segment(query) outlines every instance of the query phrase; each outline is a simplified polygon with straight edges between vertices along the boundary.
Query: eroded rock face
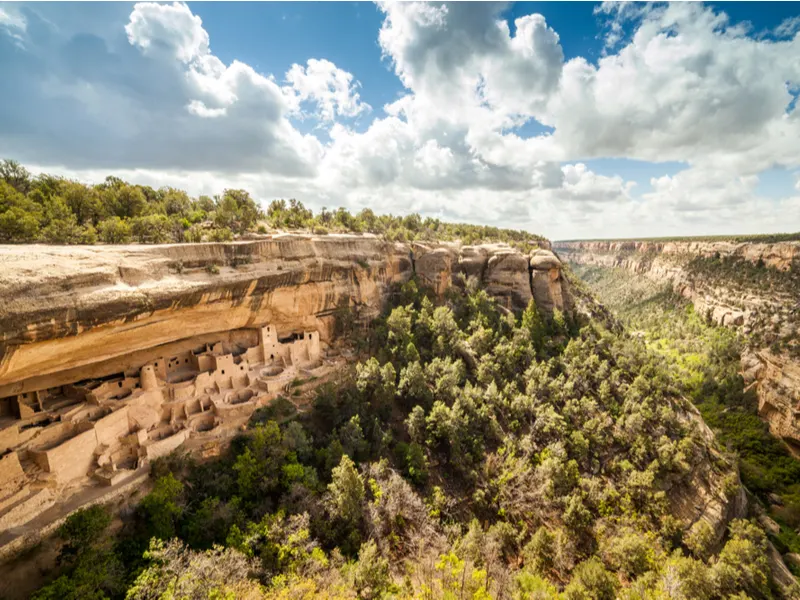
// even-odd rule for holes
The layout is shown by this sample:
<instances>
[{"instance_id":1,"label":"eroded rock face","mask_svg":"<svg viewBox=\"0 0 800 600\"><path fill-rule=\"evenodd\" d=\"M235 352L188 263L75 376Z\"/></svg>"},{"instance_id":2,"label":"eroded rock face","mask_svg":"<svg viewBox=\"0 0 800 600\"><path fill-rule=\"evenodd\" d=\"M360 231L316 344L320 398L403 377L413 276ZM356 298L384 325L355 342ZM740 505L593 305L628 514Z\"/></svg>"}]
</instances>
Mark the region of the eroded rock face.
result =
<instances>
[{"instance_id":1,"label":"eroded rock face","mask_svg":"<svg viewBox=\"0 0 800 600\"><path fill-rule=\"evenodd\" d=\"M800 297L795 293L776 290L773 286L752 285L747 282L711 279L690 269L690 262L697 257L718 260L728 258L741 260L764 269L773 269L778 277L792 275L800 266L800 242L767 243L695 242L584 241L555 243L555 248L565 260L576 264L623 268L670 286L693 304L697 313L720 325L738 330L746 337L749 347L742 355L742 373L747 385L753 386L759 397L759 414L768 423L773 434L785 440L796 454L800 455L800 359L795 352L776 347L769 340L789 340L796 345L799 333L797 316L800 312Z\"/></svg>"},{"instance_id":2,"label":"eroded rock face","mask_svg":"<svg viewBox=\"0 0 800 600\"><path fill-rule=\"evenodd\" d=\"M444 294L451 284L454 270L453 266L458 260L458 248L444 246L432 248L418 244L414 244L412 250L415 256L414 269L421 281L435 290L438 295Z\"/></svg>"},{"instance_id":3,"label":"eroded rock face","mask_svg":"<svg viewBox=\"0 0 800 600\"><path fill-rule=\"evenodd\" d=\"M738 470L730 464L715 447L713 433L695 407L687 403L684 419L688 422L693 421L708 445L711 460L700 463L692 472L691 481L685 486L671 489L668 496L672 513L684 523L684 530L688 531L700 521L704 521L711 526L713 533L713 541L712 546L715 551L721 550L730 520L746 517L748 505L744 488L738 478Z\"/></svg>"},{"instance_id":4,"label":"eroded rock face","mask_svg":"<svg viewBox=\"0 0 800 600\"><path fill-rule=\"evenodd\" d=\"M528 255L503 244L488 244L477 246L435 245L414 244L415 268L420 279L441 294L452 285L460 283L462 277L473 277L506 308L520 310L525 308L532 298L542 311L550 314L554 309L571 310L572 306L568 283L561 275L561 262L552 251L540 248L534 249Z\"/></svg>"},{"instance_id":5,"label":"eroded rock face","mask_svg":"<svg viewBox=\"0 0 800 600\"><path fill-rule=\"evenodd\" d=\"M529 261L528 257L512 250L500 250L495 252L488 258L484 279L487 291L500 299L502 304L508 307L525 307L533 297L528 265Z\"/></svg>"},{"instance_id":6,"label":"eroded rock face","mask_svg":"<svg viewBox=\"0 0 800 600\"><path fill-rule=\"evenodd\" d=\"M124 358L166 343L271 323L279 331L318 330L324 342L330 338L335 310L343 301L357 308L367 318L379 313L391 284L408 280L415 270L420 279L442 294L462 275L473 276L508 308L524 309L532 297L544 311L569 308L569 293L560 274L560 261L550 250L536 249L532 258L503 244L462 247L456 244L412 245L388 243L372 236L283 236L260 241L189 245L64 247L50 246L2 246L0 254L0 397L100 376L128 366Z\"/></svg>"},{"instance_id":7,"label":"eroded rock face","mask_svg":"<svg viewBox=\"0 0 800 600\"><path fill-rule=\"evenodd\" d=\"M319 330L323 340L329 340L335 307L346 301L367 315L379 312L389 286L412 277L412 265L407 247L368 237L348 236L283 236L270 240L219 244L101 247L2 246L0 254L0 397L103 374L104 364L147 348L207 334L269 324L281 331ZM220 272L208 272L211 264Z\"/></svg>"},{"instance_id":8,"label":"eroded rock face","mask_svg":"<svg viewBox=\"0 0 800 600\"><path fill-rule=\"evenodd\" d=\"M800 455L800 418L800 362L781 355L776 355L765 349L755 353L756 370L744 371L745 382L752 381L758 391L759 405L759 414L769 423L771 432L786 441L796 454ZM743 357L743 368L753 360L746 361Z\"/></svg>"},{"instance_id":9,"label":"eroded rock face","mask_svg":"<svg viewBox=\"0 0 800 600\"><path fill-rule=\"evenodd\" d=\"M543 249L533 250L530 260L532 288L534 295L537 299L537 305L549 312L555 309L563 310L572 308L568 294L565 298L564 290L565 282L561 273L561 262L551 251Z\"/></svg>"}]
</instances>

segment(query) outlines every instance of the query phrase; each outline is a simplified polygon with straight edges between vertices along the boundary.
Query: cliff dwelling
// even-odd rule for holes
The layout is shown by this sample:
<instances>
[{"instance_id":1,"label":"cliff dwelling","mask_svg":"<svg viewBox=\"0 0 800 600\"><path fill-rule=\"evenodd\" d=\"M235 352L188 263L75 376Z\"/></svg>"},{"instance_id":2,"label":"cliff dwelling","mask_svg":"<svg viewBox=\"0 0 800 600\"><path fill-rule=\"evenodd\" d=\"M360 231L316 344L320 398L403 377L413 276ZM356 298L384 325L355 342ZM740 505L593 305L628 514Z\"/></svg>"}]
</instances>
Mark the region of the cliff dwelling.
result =
<instances>
[{"instance_id":1,"label":"cliff dwelling","mask_svg":"<svg viewBox=\"0 0 800 600\"><path fill-rule=\"evenodd\" d=\"M302 330L281 338L273 325L256 329L235 330L219 336L219 341L184 340L158 347L159 356L102 377L0 398L0 529L5 530L26 523L60 500L89 486L113 486L145 468L154 459L168 454L190 439L209 440L229 437L260 407L266 405L288 389L295 378L322 375L330 369L323 362L319 332Z\"/></svg>"}]
</instances>

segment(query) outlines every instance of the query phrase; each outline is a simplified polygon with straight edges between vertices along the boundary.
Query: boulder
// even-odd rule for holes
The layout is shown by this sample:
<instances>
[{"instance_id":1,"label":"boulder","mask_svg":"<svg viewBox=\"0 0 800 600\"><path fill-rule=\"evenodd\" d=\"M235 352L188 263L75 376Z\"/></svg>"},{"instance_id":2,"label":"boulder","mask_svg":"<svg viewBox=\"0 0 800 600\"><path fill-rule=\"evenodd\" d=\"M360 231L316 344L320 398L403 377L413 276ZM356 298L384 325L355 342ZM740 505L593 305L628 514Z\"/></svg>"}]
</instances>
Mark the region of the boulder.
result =
<instances>
[{"instance_id":1,"label":"boulder","mask_svg":"<svg viewBox=\"0 0 800 600\"><path fill-rule=\"evenodd\" d=\"M547 250L542 249L538 249L531 252L530 266L534 269L540 270L561 269L561 262L555 255L555 254Z\"/></svg>"},{"instance_id":2,"label":"boulder","mask_svg":"<svg viewBox=\"0 0 800 600\"><path fill-rule=\"evenodd\" d=\"M777 536L780 532L780 525L768 516L765 514L763 514L758 517L758 521L761 526L769 533Z\"/></svg>"},{"instance_id":3,"label":"boulder","mask_svg":"<svg viewBox=\"0 0 800 600\"><path fill-rule=\"evenodd\" d=\"M531 272L531 290L537 306L542 311L550 313L555 309L564 310L564 297L561 273L561 261L550 250L538 249L531 252L530 262Z\"/></svg>"},{"instance_id":4,"label":"boulder","mask_svg":"<svg viewBox=\"0 0 800 600\"><path fill-rule=\"evenodd\" d=\"M787 566L792 567L796 570L800 570L800 554L796 553L788 553L783 556L785 562Z\"/></svg>"},{"instance_id":5,"label":"boulder","mask_svg":"<svg viewBox=\"0 0 800 600\"><path fill-rule=\"evenodd\" d=\"M453 265L456 260L456 252L450 248L440 247L424 252L422 246L415 246L415 271L422 283L433 288L437 295L443 294L449 287L452 281Z\"/></svg>"},{"instance_id":6,"label":"boulder","mask_svg":"<svg viewBox=\"0 0 800 600\"><path fill-rule=\"evenodd\" d=\"M489 252L485 246L466 246L461 249L458 262L458 271L468 277L475 277L479 280L482 280L488 262Z\"/></svg>"},{"instance_id":7,"label":"boulder","mask_svg":"<svg viewBox=\"0 0 800 600\"><path fill-rule=\"evenodd\" d=\"M487 292L498 298L499 302L508 308L523 309L527 306L532 297L529 271L528 266L528 258L520 253L509 248L498 250L489 258L485 275L485 285Z\"/></svg>"}]
</instances>

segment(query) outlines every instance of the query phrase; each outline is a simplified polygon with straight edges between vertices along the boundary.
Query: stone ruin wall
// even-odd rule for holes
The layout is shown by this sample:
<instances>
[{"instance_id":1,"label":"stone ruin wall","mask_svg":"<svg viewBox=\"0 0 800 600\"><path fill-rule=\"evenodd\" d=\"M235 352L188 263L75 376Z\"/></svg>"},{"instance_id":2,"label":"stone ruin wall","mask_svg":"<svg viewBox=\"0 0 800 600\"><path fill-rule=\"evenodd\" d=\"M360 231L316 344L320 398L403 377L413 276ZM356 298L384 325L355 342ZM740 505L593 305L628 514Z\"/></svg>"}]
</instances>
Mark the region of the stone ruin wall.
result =
<instances>
[{"instance_id":1,"label":"stone ruin wall","mask_svg":"<svg viewBox=\"0 0 800 600\"><path fill-rule=\"evenodd\" d=\"M0 399L3 409L0 426L0 524L8 528L23 525L72 491L89 485L92 479L101 485L115 485L139 472L154 459L170 453L192 437L212 439L235 431L258 407L267 405L302 372L311 373L321 368L322 350L318 331L301 331L281 339L272 325L238 332L233 337L241 342L256 341L255 345L246 346L228 342L205 343L192 350L180 350L187 342L162 347L164 354L134 370L109 375L106 379L79 381L56 388L32 391Z\"/></svg>"}]
</instances>

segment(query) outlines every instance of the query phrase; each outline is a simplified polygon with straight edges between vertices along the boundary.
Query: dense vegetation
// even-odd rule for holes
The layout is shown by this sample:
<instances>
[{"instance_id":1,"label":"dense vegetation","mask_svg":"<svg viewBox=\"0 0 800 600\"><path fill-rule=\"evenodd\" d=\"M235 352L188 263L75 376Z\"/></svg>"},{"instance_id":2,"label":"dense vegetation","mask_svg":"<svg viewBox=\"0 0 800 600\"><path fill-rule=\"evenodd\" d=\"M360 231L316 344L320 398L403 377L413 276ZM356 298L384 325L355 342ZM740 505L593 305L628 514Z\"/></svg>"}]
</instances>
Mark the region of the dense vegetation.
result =
<instances>
[{"instance_id":1,"label":"dense vegetation","mask_svg":"<svg viewBox=\"0 0 800 600\"><path fill-rule=\"evenodd\" d=\"M35 595L37 599L102 598L154 599L159 598L529 598L575 600L773 598L764 532L746 520L732 521L725 545L716 546L711 526L701 520L687 532L672 499L711 479L730 497L739 490L735 468L709 444L670 371L673 363L632 336L613 334L592 323L579 324L557 312L551 318L540 314L533 303L516 317L504 311L471 280L439 306L412 280L396 292L390 310L373 324L359 363L336 384L320 387L312 410L294 419L280 419L273 407L255 415L248 432L235 440L225 457L198 465L176 456L153 467L154 487L116 536L102 536L108 518L99 507L70 516L60 533L66 542L60 575ZM362 335L344 308L337 324L342 335Z\"/></svg>"},{"instance_id":2,"label":"dense vegetation","mask_svg":"<svg viewBox=\"0 0 800 600\"><path fill-rule=\"evenodd\" d=\"M800 552L800 537L796 532L800 524L800 461L794 459L784 445L770 434L767 425L757 416L757 398L752 390L746 392L740 369L741 342L733 331L709 324L702 316L695 313L691 305L672 291L622 269L582 266L573 266L581 278L622 320L629 330L642 332L649 347L667 361L678 382L701 412L707 424L714 429L721 444L738 456L743 484L768 507L770 516L781 525L780 534L771 537L780 551ZM730 275L734 282L738 276L745 279L771 277L770 270L749 263ZM708 277L722 277L720 273L711 268L714 262L710 259L695 264ZM727 273L728 262L716 260L723 272ZM774 503L774 494L779 494L781 505Z\"/></svg>"},{"instance_id":3,"label":"dense vegetation","mask_svg":"<svg viewBox=\"0 0 800 600\"><path fill-rule=\"evenodd\" d=\"M797 299L800 295L800 263L794 261L788 270L780 270L766 266L762 260L755 262L749 261L741 257L695 257L686 264L686 270L695 280L702 281L710 287L717 287L733 291L733 303L736 303L735 295L742 296L753 293L769 298L772 302L766 302L754 309L754 313L751 319L750 341L757 347L769 347L776 354L785 352L795 357L800 357L800 343L797 333L800 328L800 307L797 303Z\"/></svg>"},{"instance_id":4,"label":"dense vegetation","mask_svg":"<svg viewBox=\"0 0 800 600\"><path fill-rule=\"evenodd\" d=\"M757 288L763 292L767 292L777 295L784 295L797 296L800 290L800 264L786 271L781 271L774 268L767 267L762 260L755 262L750 261L738 256L731 256L721 257L717 255L711 257L695 256L686 264L686 270L692 275L703 278L713 286L718 285L730 287L740 290L745 291L749 288Z\"/></svg>"},{"instance_id":5,"label":"dense vegetation","mask_svg":"<svg viewBox=\"0 0 800 600\"><path fill-rule=\"evenodd\" d=\"M317 215L297 200L274 200L265 213L246 190L227 189L215 197L203 196L192 198L184 191L172 188L159 188L131 184L110 175L102 184L90 185L46 174L34 177L23 167L11 160L1 160L0 165L0 243L19 243L44 242L53 244L138 243L164 243L226 241L250 232L267 233L269 229L307 230L319 234L331 232L367 232L380 235L390 240L461 240L465 243L475 243L485 240L524 244L541 238L528 232L465 224L448 223L414 214L405 216L377 215L369 208L354 215L343 208L331 211L323 207Z\"/></svg>"}]
</instances>

